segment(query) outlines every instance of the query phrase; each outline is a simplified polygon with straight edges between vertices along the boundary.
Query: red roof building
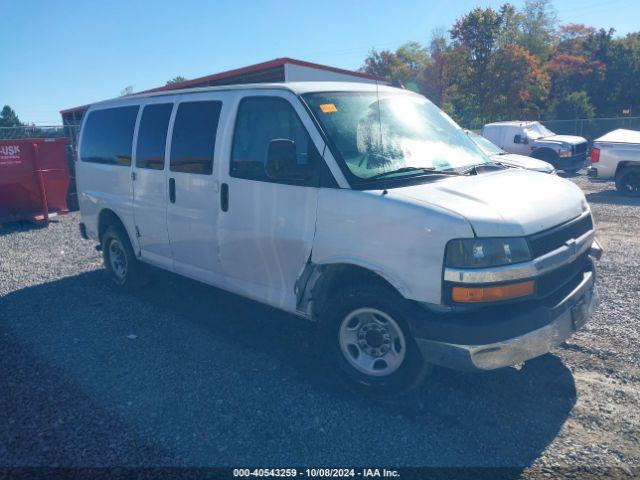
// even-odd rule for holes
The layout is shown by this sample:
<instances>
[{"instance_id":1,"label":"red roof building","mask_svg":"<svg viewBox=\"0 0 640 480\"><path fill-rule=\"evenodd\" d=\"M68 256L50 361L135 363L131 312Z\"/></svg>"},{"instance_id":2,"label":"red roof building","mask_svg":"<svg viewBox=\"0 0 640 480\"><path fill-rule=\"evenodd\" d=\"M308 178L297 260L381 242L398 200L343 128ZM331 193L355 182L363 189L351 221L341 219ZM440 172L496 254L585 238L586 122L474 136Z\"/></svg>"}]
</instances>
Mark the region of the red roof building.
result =
<instances>
[{"instance_id":1,"label":"red roof building","mask_svg":"<svg viewBox=\"0 0 640 480\"><path fill-rule=\"evenodd\" d=\"M148 93L169 90L214 86L255 83L289 82L298 81L346 81L389 84L389 79L361 72L347 70L284 57L269 61L219 73L184 81L167 86L159 87L137 93ZM80 124L83 115L89 104L60 111L64 126L75 126ZM75 138L75 132L69 132ZM76 130L74 127L69 130Z\"/></svg>"}]
</instances>

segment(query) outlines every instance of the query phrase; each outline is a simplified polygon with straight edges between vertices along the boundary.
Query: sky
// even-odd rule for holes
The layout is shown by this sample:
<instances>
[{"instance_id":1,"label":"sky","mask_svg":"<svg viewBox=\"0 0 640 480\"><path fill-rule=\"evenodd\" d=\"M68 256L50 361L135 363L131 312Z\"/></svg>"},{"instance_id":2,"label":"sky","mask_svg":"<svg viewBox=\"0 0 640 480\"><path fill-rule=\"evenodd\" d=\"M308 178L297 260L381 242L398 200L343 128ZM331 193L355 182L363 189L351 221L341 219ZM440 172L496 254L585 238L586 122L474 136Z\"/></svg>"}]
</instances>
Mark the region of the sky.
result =
<instances>
[{"instance_id":1,"label":"sky","mask_svg":"<svg viewBox=\"0 0 640 480\"><path fill-rule=\"evenodd\" d=\"M159 86L178 75L193 78L282 57L289 57L349 69L358 69L371 49L393 49L410 40L427 43L433 31L439 29L448 30L455 20L476 6L500 6L505 0L314 0L235 0L172 0L0 0L0 106L10 104L23 122L45 125L61 124L59 110L118 96L128 85L138 91ZM555 0L554 4L562 23L583 23L600 28L614 28L620 36L639 29L640 0ZM525 0L511 0L519 8Z\"/></svg>"}]
</instances>

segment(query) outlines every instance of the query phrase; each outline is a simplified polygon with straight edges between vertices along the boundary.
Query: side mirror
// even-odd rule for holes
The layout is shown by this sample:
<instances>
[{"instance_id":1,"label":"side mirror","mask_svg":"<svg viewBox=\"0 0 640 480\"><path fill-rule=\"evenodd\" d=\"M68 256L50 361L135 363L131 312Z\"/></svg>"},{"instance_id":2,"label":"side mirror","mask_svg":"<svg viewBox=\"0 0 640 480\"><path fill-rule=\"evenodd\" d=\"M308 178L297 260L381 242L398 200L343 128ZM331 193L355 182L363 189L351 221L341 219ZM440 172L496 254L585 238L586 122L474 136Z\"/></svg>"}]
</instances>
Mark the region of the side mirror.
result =
<instances>
[{"instance_id":1,"label":"side mirror","mask_svg":"<svg viewBox=\"0 0 640 480\"><path fill-rule=\"evenodd\" d=\"M297 158L296 145L293 140L285 139L275 139L270 141L267 151L267 157L265 166L265 170L268 177L275 180L292 180L303 181L308 180L311 176L311 171L308 165L297 165Z\"/></svg>"},{"instance_id":2,"label":"side mirror","mask_svg":"<svg viewBox=\"0 0 640 480\"><path fill-rule=\"evenodd\" d=\"M521 143L521 135L517 134L514 137L514 138L513 142L517 144Z\"/></svg>"}]
</instances>

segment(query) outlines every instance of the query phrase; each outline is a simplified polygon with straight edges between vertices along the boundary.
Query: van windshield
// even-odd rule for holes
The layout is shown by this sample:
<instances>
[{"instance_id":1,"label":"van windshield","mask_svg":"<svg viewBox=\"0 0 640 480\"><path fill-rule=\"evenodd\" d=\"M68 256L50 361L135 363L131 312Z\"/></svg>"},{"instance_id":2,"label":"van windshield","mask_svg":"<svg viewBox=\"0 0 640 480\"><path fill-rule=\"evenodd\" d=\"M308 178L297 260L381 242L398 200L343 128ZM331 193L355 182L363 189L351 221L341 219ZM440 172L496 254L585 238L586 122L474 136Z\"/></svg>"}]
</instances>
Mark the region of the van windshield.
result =
<instances>
[{"instance_id":1,"label":"van windshield","mask_svg":"<svg viewBox=\"0 0 640 480\"><path fill-rule=\"evenodd\" d=\"M413 176L423 174L427 171L451 171L490 161L480 148L472 142L461 128L449 117L424 97L402 92L327 92L307 94L303 96L315 116L338 151L340 161L346 165L355 181L371 181L374 177Z\"/></svg>"},{"instance_id":2,"label":"van windshield","mask_svg":"<svg viewBox=\"0 0 640 480\"><path fill-rule=\"evenodd\" d=\"M479 146L480 149L488 155L501 155L506 153L505 151L487 139L482 136L475 133L476 132L468 131L468 135L475 144Z\"/></svg>"}]
</instances>

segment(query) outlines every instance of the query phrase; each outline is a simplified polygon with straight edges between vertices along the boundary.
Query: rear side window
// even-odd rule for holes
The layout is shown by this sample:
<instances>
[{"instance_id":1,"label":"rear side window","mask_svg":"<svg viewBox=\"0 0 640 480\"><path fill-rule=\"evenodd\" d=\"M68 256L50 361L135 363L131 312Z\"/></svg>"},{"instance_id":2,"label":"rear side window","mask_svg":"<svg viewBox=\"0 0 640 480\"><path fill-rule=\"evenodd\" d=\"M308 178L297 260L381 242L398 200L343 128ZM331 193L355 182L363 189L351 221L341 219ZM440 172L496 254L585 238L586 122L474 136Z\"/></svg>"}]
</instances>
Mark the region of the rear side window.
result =
<instances>
[{"instance_id":1,"label":"rear side window","mask_svg":"<svg viewBox=\"0 0 640 480\"><path fill-rule=\"evenodd\" d=\"M165 147L169 122L173 106L173 104L153 104L144 107L139 127L136 151L136 167L141 168L160 170L164 170Z\"/></svg>"},{"instance_id":2,"label":"rear side window","mask_svg":"<svg viewBox=\"0 0 640 480\"><path fill-rule=\"evenodd\" d=\"M217 101L182 102L178 108L172 134L172 140L170 166L170 171L199 174L211 174L212 170L216 135L222 103Z\"/></svg>"},{"instance_id":3,"label":"rear side window","mask_svg":"<svg viewBox=\"0 0 640 480\"><path fill-rule=\"evenodd\" d=\"M91 111L83 127L81 161L88 162L124 166L131 166L131 159L134 128L139 106L129 106Z\"/></svg>"},{"instance_id":4,"label":"rear side window","mask_svg":"<svg viewBox=\"0 0 640 480\"><path fill-rule=\"evenodd\" d=\"M286 139L295 141L297 162L300 166L312 164L319 156L311 139L300 119L290 103L282 98L272 97L247 97L242 100L239 107L236 120L231 159L230 172L231 176L255 180L268 181L274 181L267 176L265 168L269 143L276 139Z\"/></svg>"}]
</instances>

